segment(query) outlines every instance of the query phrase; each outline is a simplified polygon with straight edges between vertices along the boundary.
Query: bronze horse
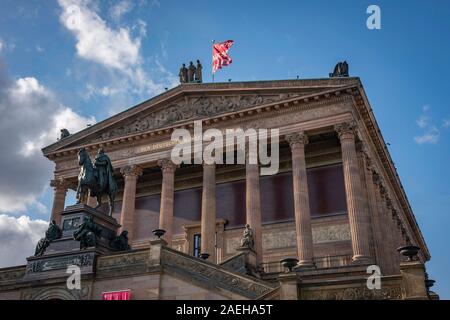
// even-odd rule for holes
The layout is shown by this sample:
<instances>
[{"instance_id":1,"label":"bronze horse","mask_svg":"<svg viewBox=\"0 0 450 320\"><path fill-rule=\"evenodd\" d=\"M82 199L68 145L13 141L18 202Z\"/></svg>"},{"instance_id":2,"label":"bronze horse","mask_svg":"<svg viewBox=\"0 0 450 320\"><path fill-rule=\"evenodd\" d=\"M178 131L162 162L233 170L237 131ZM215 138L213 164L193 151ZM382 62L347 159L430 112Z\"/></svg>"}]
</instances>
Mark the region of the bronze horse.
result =
<instances>
[{"instance_id":1,"label":"bronze horse","mask_svg":"<svg viewBox=\"0 0 450 320\"><path fill-rule=\"evenodd\" d=\"M97 205L95 209L99 208L101 205L102 195L107 194L108 196L109 210L109 216L111 216L114 209L114 201L117 190L117 184L113 176L113 168L109 159L101 148L93 164L87 151L83 148L78 151L78 163L82 167L78 176L77 199L77 204L82 203L86 203L87 197L90 196L96 197L97 201Z\"/></svg>"}]
</instances>

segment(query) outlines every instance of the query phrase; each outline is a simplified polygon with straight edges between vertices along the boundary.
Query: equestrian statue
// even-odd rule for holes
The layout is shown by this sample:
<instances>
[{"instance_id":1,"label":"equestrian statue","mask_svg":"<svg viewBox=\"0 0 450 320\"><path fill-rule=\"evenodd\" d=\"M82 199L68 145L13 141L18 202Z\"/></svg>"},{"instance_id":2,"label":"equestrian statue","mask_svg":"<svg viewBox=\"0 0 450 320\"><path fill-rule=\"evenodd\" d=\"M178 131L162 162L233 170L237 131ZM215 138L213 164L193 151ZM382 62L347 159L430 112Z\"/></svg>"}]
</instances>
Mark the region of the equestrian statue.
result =
<instances>
[{"instance_id":1,"label":"equestrian statue","mask_svg":"<svg viewBox=\"0 0 450 320\"><path fill-rule=\"evenodd\" d=\"M109 211L109 216L111 216L114 209L114 201L118 188L113 175L114 170L112 166L110 158L107 156L102 148L99 149L94 162L92 162L87 151L83 148L78 151L78 162L81 168L78 178L77 196L77 204L87 202L87 196L96 197L97 201L97 205L94 209L98 209L101 205L101 201L104 194L108 195Z\"/></svg>"}]
</instances>

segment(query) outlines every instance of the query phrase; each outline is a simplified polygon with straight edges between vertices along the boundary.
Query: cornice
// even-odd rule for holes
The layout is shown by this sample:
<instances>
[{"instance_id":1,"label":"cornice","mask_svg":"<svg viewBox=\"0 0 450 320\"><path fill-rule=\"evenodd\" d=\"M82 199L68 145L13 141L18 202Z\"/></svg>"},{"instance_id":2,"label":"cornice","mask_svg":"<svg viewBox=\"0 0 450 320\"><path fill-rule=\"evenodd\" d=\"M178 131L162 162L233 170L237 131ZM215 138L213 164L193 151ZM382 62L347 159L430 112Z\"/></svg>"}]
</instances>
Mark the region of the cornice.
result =
<instances>
[{"instance_id":1,"label":"cornice","mask_svg":"<svg viewBox=\"0 0 450 320\"><path fill-rule=\"evenodd\" d=\"M414 231L416 239L423 250L423 253L426 260L430 260L430 255L429 251L419 227L400 179L389 152L377 122L375 118L371 107L362 85L360 83L352 92L355 105L369 135L371 142L375 148L376 152L376 156L380 161L385 173L389 179L389 184L393 189L397 199L399 200L402 210L405 214L407 220Z\"/></svg>"},{"instance_id":2,"label":"cornice","mask_svg":"<svg viewBox=\"0 0 450 320\"><path fill-rule=\"evenodd\" d=\"M283 100L260 105L244 109L201 119L192 119L170 126L117 137L107 140L74 146L47 153L43 154L51 160L62 157L75 155L80 147L84 147L88 150L95 150L101 147L116 146L122 144L126 144L149 138L155 138L170 135L176 129L192 129L194 126L194 121L200 121L206 126L216 125L222 122L236 119L241 120L256 117L258 118L271 113L281 113L285 112L289 109L293 108L299 111L319 107L332 100L335 102L346 100L345 96L351 93L355 85L334 88L316 93L308 94ZM79 137L80 140L85 137ZM75 140L69 142L72 144Z\"/></svg>"}]
</instances>

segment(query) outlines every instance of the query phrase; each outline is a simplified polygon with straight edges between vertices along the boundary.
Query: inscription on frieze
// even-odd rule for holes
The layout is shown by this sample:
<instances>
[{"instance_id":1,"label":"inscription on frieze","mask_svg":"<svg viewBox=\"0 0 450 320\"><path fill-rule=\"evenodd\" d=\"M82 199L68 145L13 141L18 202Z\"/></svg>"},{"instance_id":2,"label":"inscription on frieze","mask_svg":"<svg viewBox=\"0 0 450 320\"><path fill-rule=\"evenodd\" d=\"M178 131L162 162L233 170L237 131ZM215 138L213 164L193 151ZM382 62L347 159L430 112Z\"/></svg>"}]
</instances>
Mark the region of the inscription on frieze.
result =
<instances>
[{"instance_id":1,"label":"inscription on frieze","mask_svg":"<svg viewBox=\"0 0 450 320\"><path fill-rule=\"evenodd\" d=\"M47 258L29 262L27 266L27 273L34 273L54 270L67 268L68 265L76 265L80 267L92 266L94 261L94 253L84 253L86 254L81 254L69 256Z\"/></svg>"}]
</instances>

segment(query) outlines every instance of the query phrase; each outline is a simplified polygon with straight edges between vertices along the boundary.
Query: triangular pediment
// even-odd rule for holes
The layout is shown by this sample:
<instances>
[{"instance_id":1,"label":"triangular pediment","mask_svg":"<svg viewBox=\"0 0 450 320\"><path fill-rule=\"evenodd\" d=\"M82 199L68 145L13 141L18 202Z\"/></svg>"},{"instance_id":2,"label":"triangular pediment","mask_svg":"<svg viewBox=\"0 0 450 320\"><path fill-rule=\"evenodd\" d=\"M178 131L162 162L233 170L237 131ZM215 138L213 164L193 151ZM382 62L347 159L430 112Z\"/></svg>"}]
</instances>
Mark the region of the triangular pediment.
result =
<instances>
[{"instance_id":1,"label":"triangular pediment","mask_svg":"<svg viewBox=\"0 0 450 320\"><path fill-rule=\"evenodd\" d=\"M57 142L43 149L44 155L64 149L70 149L92 143L98 143L104 141L108 141L138 133L149 132L201 119L205 119L223 114L235 112L273 103L281 103L286 100L308 96L342 88L359 82L358 78L341 78L335 79L268 81L249 82L194 84L181 85L127 110Z\"/></svg>"}]
</instances>

